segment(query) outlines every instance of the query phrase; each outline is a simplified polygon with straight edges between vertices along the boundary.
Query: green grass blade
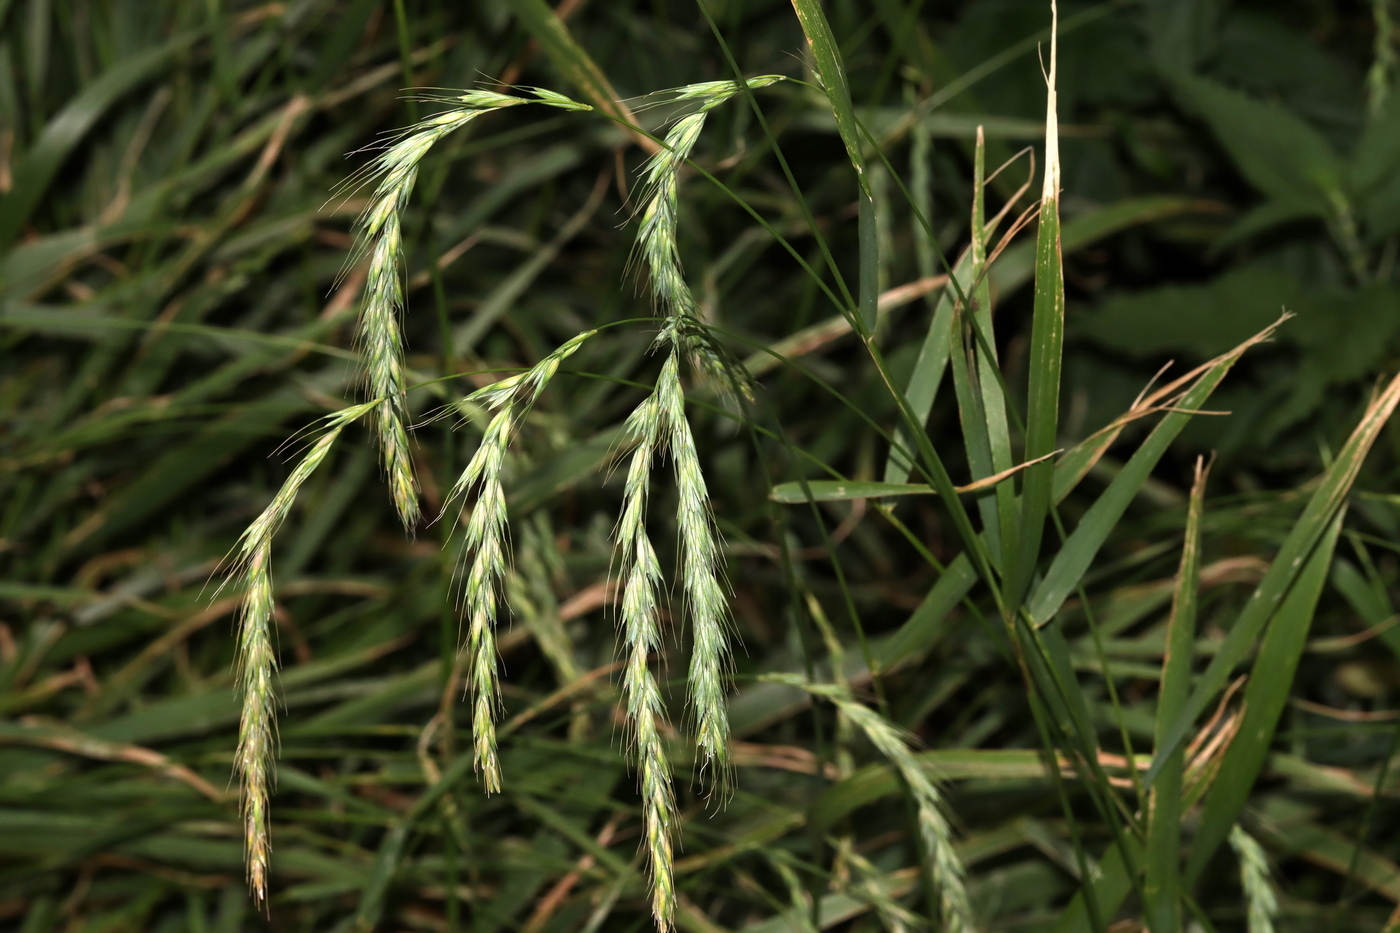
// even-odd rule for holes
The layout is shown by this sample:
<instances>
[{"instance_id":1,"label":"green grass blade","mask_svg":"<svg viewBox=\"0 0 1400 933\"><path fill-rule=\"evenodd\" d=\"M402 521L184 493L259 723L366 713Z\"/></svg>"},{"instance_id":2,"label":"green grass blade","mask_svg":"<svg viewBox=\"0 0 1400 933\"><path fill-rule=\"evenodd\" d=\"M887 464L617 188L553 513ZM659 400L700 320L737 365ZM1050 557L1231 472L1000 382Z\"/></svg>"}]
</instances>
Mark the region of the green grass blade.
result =
<instances>
[{"instance_id":1,"label":"green grass blade","mask_svg":"<svg viewBox=\"0 0 1400 933\"><path fill-rule=\"evenodd\" d=\"M947 622L953 609L965 598L977 581L978 576L967 556L963 554L948 565L920 604L901 627L875 650L878 670L885 671L921 657L947 630Z\"/></svg>"},{"instance_id":2,"label":"green grass blade","mask_svg":"<svg viewBox=\"0 0 1400 933\"><path fill-rule=\"evenodd\" d=\"M915 495L935 495L934 489L925 484L919 484L849 481L808 481L804 484L799 482L786 482L773 487L769 497L774 501L786 504L801 504L810 501L846 501L850 500Z\"/></svg>"},{"instance_id":3,"label":"green grass blade","mask_svg":"<svg viewBox=\"0 0 1400 933\"><path fill-rule=\"evenodd\" d=\"M378 928L384 911L387 894L405 850L410 832L415 824L432 810L439 800L465 778L473 770L474 758L470 751L457 757L443 772L439 780L420 795L384 837L368 877L365 881L355 916L355 930L367 933Z\"/></svg>"},{"instance_id":4,"label":"green grass blade","mask_svg":"<svg viewBox=\"0 0 1400 933\"><path fill-rule=\"evenodd\" d=\"M1064 331L1064 277L1059 218L1060 172L1058 141L1056 84L1057 74L1057 9L1052 0L1052 29L1049 61L1046 121L1046 162L1037 236L1034 309L1031 337L1024 459L1028 461L1052 453L1057 438L1060 379ZM1019 603L1030 584L1039 553L1053 491L1053 466L1047 462L1029 468L1024 478L1019 527L1012 560L1008 564L1005 593L1009 607Z\"/></svg>"},{"instance_id":5,"label":"green grass blade","mask_svg":"<svg viewBox=\"0 0 1400 933\"><path fill-rule=\"evenodd\" d=\"M1270 328L1216 361L1178 401L1129 460L1102 495L1094 503L1061 548L1044 577L1026 603L1033 625L1042 626L1051 619L1088 570L1094 558L1172 442L1215 390L1233 365L1247 349L1268 335Z\"/></svg>"},{"instance_id":6,"label":"green grass blade","mask_svg":"<svg viewBox=\"0 0 1400 933\"><path fill-rule=\"evenodd\" d=\"M975 283L968 322L975 338L967 342L973 353L990 458L989 476L1009 470L1013 465L1006 399L997 358L992 319L992 292L987 273L988 247L991 232L986 221L985 198L985 134L979 126L976 147L972 232L973 279ZM1001 550L1003 561L1009 560L1008 550L1016 529L1017 505L1014 486L1001 483L992 496L995 501L994 520L984 519L987 528L998 527L1001 547L992 546L993 554Z\"/></svg>"},{"instance_id":7,"label":"green grass blade","mask_svg":"<svg viewBox=\"0 0 1400 933\"><path fill-rule=\"evenodd\" d=\"M860 132L838 44L818 0L791 0L808 43L817 76L829 98L839 133L859 183L858 210L860 279L858 290L858 316L866 333L873 332L878 316L878 236L874 198L864 159Z\"/></svg>"},{"instance_id":8,"label":"green grass blade","mask_svg":"<svg viewBox=\"0 0 1400 933\"><path fill-rule=\"evenodd\" d=\"M963 300L955 300L950 358L953 381L969 468L974 481L991 476L995 471L989 423L995 416L984 409L985 388L980 382L986 374L975 340L969 338L979 325L974 317L980 309L970 306ZM970 225L972 234L970 271L974 282L978 283L975 293L990 300L984 279L979 281L986 262L986 237L984 204L985 148L980 137L974 160L973 201ZM998 520L994 494L979 496L977 503L987 541L987 550L1000 567L1006 530ZM968 299L973 296L961 291Z\"/></svg>"},{"instance_id":9,"label":"green grass blade","mask_svg":"<svg viewBox=\"0 0 1400 933\"><path fill-rule=\"evenodd\" d=\"M1353 864L1356 842L1346 834L1312 820L1295 818L1259 820L1258 835L1279 849L1330 869L1340 875L1345 875ZM1382 895L1393 903L1400 903L1400 867L1391 859L1373 849L1367 848L1355 859L1354 876L1360 885Z\"/></svg>"},{"instance_id":10,"label":"green grass blade","mask_svg":"<svg viewBox=\"0 0 1400 933\"><path fill-rule=\"evenodd\" d=\"M1200 533L1208 466L1198 459L1188 512L1184 543L1176 584L1173 606L1168 625L1167 649L1162 672L1155 731L1158 742L1182 709L1190 686L1191 664L1194 652L1200 568ZM1144 912L1151 933L1177 933L1181 926L1180 901L1177 891L1180 866L1182 773L1184 756L1179 748L1169 756L1149 797L1147 842L1145 855Z\"/></svg>"},{"instance_id":11,"label":"green grass blade","mask_svg":"<svg viewBox=\"0 0 1400 933\"><path fill-rule=\"evenodd\" d=\"M1292 691L1294 676L1305 647L1315 609L1325 583L1345 513L1342 507L1312 552L1272 620L1259 651L1244 696L1244 713L1242 722L1221 763L1219 775L1207 795L1199 831L1193 843L1185 875L1188 884L1198 879L1219 845L1224 842L1243 809L1267 757L1276 726Z\"/></svg>"},{"instance_id":12,"label":"green grass blade","mask_svg":"<svg viewBox=\"0 0 1400 933\"><path fill-rule=\"evenodd\" d=\"M905 394L909 407L920 427L926 423L949 360L953 330L955 292L966 290L972 283L972 258L970 250L958 259L952 278L961 285L958 289L944 288L932 317L912 373L906 385ZM896 442L889 454L885 469L884 480L889 483L902 483L907 479L912 468L912 461L903 451L913 447L902 425L896 434Z\"/></svg>"},{"instance_id":13,"label":"green grass blade","mask_svg":"<svg viewBox=\"0 0 1400 933\"><path fill-rule=\"evenodd\" d=\"M543 0L509 0L508 5L526 29L536 40L564 79L576 86L586 101L625 127L635 126L635 118L611 84L606 75L585 49L579 44L553 9ZM642 133L633 131L633 139L649 154L660 150L659 143Z\"/></svg>"},{"instance_id":14,"label":"green grass blade","mask_svg":"<svg viewBox=\"0 0 1400 933\"><path fill-rule=\"evenodd\" d=\"M1090 917L1095 913L1100 917L1113 917L1132 889L1128 868L1121 848L1115 844L1098 863L1091 882L1079 892L1065 909L1052 929L1054 933L1095 933ZM1130 838L1128 844L1132 850L1133 861L1136 865L1141 862L1141 846ZM1085 890L1092 892L1096 908L1092 913L1085 898Z\"/></svg>"},{"instance_id":15,"label":"green grass blade","mask_svg":"<svg viewBox=\"0 0 1400 933\"><path fill-rule=\"evenodd\" d=\"M943 569L937 582L911 616L877 652L877 663L882 671L919 656L941 636L947 616L971 590L979 578L969 556L963 552ZM1104 434L1103 439L1073 450L1056 461L1053 488L1054 503L1058 504L1082 481L1089 468L1116 434ZM932 488L920 484L869 484L885 496L903 494L894 490L907 490L909 494L921 494L926 489L932 495ZM780 489L795 502L806 501L796 483L790 491L784 483ZM825 480L809 483L814 492L826 486ZM831 487L855 487L863 484L836 482Z\"/></svg>"},{"instance_id":16,"label":"green grass blade","mask_svg":"<svg viewBox=\"0 0 1400 933\"><path fill-rule=\"evenodd\" d=\"M1143 779L1149 787L1160 770L1164 755L1183 741L1192 724L1225 686L1236 666L1242 661L1299 576L1304 563L1330 528L1332 520L1345 503L1368 452L1400 402L1400 377L1396 377L1367 409L1351 437L1322 477L1308 504L1282 544L1272 564L1197 684L1187 704L1158 747L1158 757Z\"/></svg>"}]
</instances>

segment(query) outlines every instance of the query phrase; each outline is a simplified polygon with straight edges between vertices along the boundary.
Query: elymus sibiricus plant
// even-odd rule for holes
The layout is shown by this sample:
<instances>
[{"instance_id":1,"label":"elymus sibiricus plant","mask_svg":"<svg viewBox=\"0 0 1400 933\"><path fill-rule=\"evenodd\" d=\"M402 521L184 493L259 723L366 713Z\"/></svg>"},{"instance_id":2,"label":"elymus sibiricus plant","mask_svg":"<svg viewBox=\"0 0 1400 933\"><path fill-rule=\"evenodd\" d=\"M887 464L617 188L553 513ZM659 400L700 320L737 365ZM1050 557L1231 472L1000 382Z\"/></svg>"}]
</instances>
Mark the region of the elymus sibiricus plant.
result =
<instances>
[{"instance_id":1,"label":"elymus sibiricus plant","mask_svg":"<svg viewBox=\"0 0 1400 933\"><path fill-rule=\"evenodd\" d=\"M680 368L683 354L710 376L725 371L682 273L677 248L680 171L694 150L708 113L743 89L736 82L707 82L667 92L675 102L700 102L697 110L677 120L644 170L645 193L637 242L662 326L655 345L667 353L655 387L628 420L630 462L616 538L623 597L619 617L624 664L623 689L628 734L643 797L644 848L651 873L653 912L658 928L669 929L675 909L672 862L677 816L663 736L667 729L664 700L650 664L663 650L660 625L664 578L645 526L650 474L657 456L670 452L679 494L680 591L694 635L688 694L702 766L713 788L725 790L729 780L729 731L724 699L730 661L728 612L718 536L685 405ZM406 529L416 525L420 512L408 430L408 401L402 332L404 244L401 223L422 159L436 142L488 112L534 103L576 112L592 109L549 90L530 88L531 97L480 91L427 99L450 106L399 135L358 177L379 179L357 227L359 251L368 257L366 288L357 328L369 401L331 416L331 430L317 442L240 544L238 570L248 578L240 624L240 683L243 693L243 723L236 768L244 790L250 882L258 898L266 897L270 845L267 812L274 740L274 657L269 629L273 604L270 570L271 539L305 480L349 423L370 412L394 507ZM596 331L573 337L530 369L470 393L460 405L481 408L487 416L482 440L445 500L442 516L475 494L465 523L460 607L466 634L462 660L472 712L472 761L488 794L503 789L495 726L501 702L495 634L510 558L503 474L513 433L564 362ZM747 81L760 89L782 79L769 75Z\"/></svg>"}]
</instances>

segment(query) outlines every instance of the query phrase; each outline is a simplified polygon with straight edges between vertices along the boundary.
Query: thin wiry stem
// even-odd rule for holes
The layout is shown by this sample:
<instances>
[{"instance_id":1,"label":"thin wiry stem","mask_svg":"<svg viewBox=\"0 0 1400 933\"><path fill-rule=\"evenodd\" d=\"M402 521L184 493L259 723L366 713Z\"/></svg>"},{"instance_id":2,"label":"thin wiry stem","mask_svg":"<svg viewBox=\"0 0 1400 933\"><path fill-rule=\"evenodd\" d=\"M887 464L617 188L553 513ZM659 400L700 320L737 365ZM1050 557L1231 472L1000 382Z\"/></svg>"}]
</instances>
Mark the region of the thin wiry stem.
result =
<instances>
[{"instance_id":1,"label":"thin wiry stem","mask_svg":"<svg viewBox=\"0 0 1400 933\"><path fill-rule=\"evenodd\" d=\"M725 696L727 679L731 665L728 637L731 628L725 591L721 581L721 556L708 493L684 407L684 393L680 381L678 356L673 352L663 366L654 396L659 416L673 460L678 492L678 518L683 592L692 627L694 642L688 680L690 707L695 718L698 745L705 765L711 766L713 786L724 794L730 784L729 727Z\"/></svg>"},{"instance_id":2,"label":"thin wiry stem","mask_svg":"<svg viewBox=\"0 0 1400 933\"><path fill-rule=\"evenodd\" d=\"M234 768L240 781L248 877L256 900L266 901L270 853L269 794L275 776L273 760L276 745L275 654L270 630L275 609L271 576L271 546L274 535L286 518L301 487L325 459L344 427L370 411L375 402L343 409L330 417L330 430L316 441L291 473L274 498L239 538L230 580L242 578L246 585L238 616L237 681L243 698Z\"/></svg>"},{"instance_id":3,"label":"thin wiry stem","mask_svg":"<svg viewBox=\"0 0 1400 933\"><path fill-rule=\"evenodd\" d=\"M675 907L673 876L673 839L676 817L669 764L661 737L666 715L659 687L650 667L651 654L661 652L658 593L662 573L644 526L651 464L661 440L661 417L655 394L644 401L628 420L628 432L635 446L628 471L623 508L616 532L623 586L620 622L625 649L623 688L629 737L636 755L643 811L645 847L651 874L653 916L660 931L670 930Z\"/></svg>"},{"instance_id":4,"label":"thin wiry stem","mask_svg":"<svg viewBox=\"0 0 1400 933\"><path fill-rule=\"evenodd\" d=\"M812 684L797 675L767 675L763 679L792 685L829 700L862 731L879 752L887 758L910 789L916 803L918 827L922 843L932 863L933 882L938 889L944 929L950 933L970 933L976 928L966 885L966 871L953 846L951 828L943 812L943 801L940 793L913 755L906 735L872 709L857 701L845 687L834 684Z\"/></svg>"},{"instance_id":5,"label":"thin wiry stem","mask_svg":"<svg viewBox=\"0 0 1400 933\"><path fill-rule=\"evenodd\" d=\"M427 118L404 133L368 166L367 177L381 176L358 227L359 246L369 257L365 294L357 330L357 340L364 350L366 387L370 397L378 399L375 418L382 460L397 512L406 528L416 524L420 515L417 480L414 475L406 427L407 404L404 369L404 346L398 318L403 306L404 247L400 219L410 197L422 159L437 141L487 112L534 102L569 110L591 109L552 92L537 91L535 100L477 90L439 101L455 108Z\"/></svg>"},{"instance_id":6,"label":"thin wiry stem","mask_svg":"<svg viewBox=\"0 0 1400 933\"><path fill-rule=\"evenodd\" d=\"M495 628L507 564L508 515L501 479L510 438L522 411L534 403L565 360L596 332L592 330L575 336L527 371L497 382L474 392L467 398L495 411L480 445L453 487L443 508L462 499L473 489L478 489L477 498L466 526L464 556L469 563L464 582L463 602L468 622L467 651L467 689L472 699L473 750L475 763L488 793L501 791L502 781L497 753L495 721L500 706Z\"/></svg>"},{"instance_id":7,"label":"thin wiry stem","mask_svg":"<svg viewBox=\"0 0 1400 933\"><path fill-rule=\"evenodd\" d=\"M1267 857L1259 843L1237 824L1230 829L1229 842L1239 859L1241 880L1247 903L1247 928L1250 933L1274 933L1274 921L1279 909L1277 894L1274 888Z\"/></svg>"}]
</instances>

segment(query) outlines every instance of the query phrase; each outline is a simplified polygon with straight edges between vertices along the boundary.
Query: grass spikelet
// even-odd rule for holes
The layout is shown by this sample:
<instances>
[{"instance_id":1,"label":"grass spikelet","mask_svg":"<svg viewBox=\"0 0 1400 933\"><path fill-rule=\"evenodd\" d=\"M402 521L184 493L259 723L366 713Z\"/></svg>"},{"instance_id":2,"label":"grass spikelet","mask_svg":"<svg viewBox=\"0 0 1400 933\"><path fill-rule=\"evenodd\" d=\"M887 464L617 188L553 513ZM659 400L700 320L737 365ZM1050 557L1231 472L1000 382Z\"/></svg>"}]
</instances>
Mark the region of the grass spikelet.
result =
<instances>
[{"instance_id":1,"label":"grass spikelet","mask_svg":"<svg viewBox=\"0 0 1400 933\"><path fill-rule=\"evenodd\" d=\"M731 662L728 641L730 625L727 601L721 578L721 557L708 492L684 406L684 392L680 381L678 355L673 352L664 364L656 388L656 404L673 461L678 493L678 518L681 560L682 591L692 627L694 643L688 678L689 704L696 723L696 740L703 757L702 765L712 768L711 785L723 795L730 785L729 726L724 691Z\"/></svg>"},{"instance_id":2,"label":"grass spikelet","mask_svg":"<svg viewBox=\"0 0 1400 933\"><path fill-rule=\"evenodd\" d=\"M266 901L270 851L269 792L274 779L273 759L276 745L275 655L271 632L274 604L271 574L271 544L277 530L285 520L302 485L324 461L344 427L373 409L374 402L344 409L329 417L330 430L313 444L269 504L240 537L230 579L241 578L247 582L238 615L237 681L243 698L234 768L240 782L248 878L256 900Z\"/></svg>"},{"instance_id":3,"label":"grass spikelet","mask_svg":"<svg viewBox=\"0 0 1400 933\"><path fill-rule=\"evenodd\" d=\"M933 881L938 890L944 930L948 933L970 933L976 929L966 885L966 871L953 847L951 828L943 814L943 798L911 752L907 736L873 710L857 701L845 687L832 684L812 684L795 675L774 674L761 679L792 685L829 700L849 719L890 762L908 786L915 799L920 837L931 863Z\"/></svg>"},{"instance_id":4,"label":"grass spikelet","mask_svg":"<svg viewBox=\"0 0 1400 933\"><path fill-rule=\"evenodd\" d=\"M501 478L511 434L521 411L534 403L565 360L596 332L586 331L569 340L530 369L477 390L468 398L495 411L486 429L483 440L450 492L443 509L477 489L477 498L466 526L464 555L469 564L465 576L462 601L468 621L467 650L467 688L471 696L474 762L488 793L500 792L502 784L496 745L495 720L499 705L499 692L495 628L507 565L507 542L508 518Z\"/></svg>"},{"instance_id":5,"label":"grass spikelet","mask_svg":"<svg viewBox=\"0 0 1400 933\"><path fill-rule=\"evenodd\" d=\"M658 592L661 582L660 567L644 526L652 460L661 441L662 417L655 393L636 408L627 425L634 445L626 480L623 509L616 532L623 586L620 621L625 653L623 684L628 734L636 756L644 823L644 842L652 880L652 913L659 930L670 930L675 908L673 876L673 838L677 819L669 764L661 737L665 713L658 683L650 668L650 656L661 649Z\"/></svg>"},{"instance_id":6,"label":"grass spikelet","mask_svg":"<svg viewBox=\"0 0 1400 933\"><path fill-rule=\"evenodd\" d=\"M369 256L365 293L357 330L357 341L363 347L368 395L379 400L374 418L383 462L395 507L405 528L414 526L420 515L417 483L413 470L406 427L407 405L404 374L404 345L398 318L403 306L404 248L400 220L414 186L420 162L436 142L485 113L534 102L563 109L591 109L552 92L537 92L536 100L484 91L469 91L449 99L432 98L453 108L420 121L377 157L367 169L368 176L381 178L357 227L360 248Z\"/></svg>"},{"instance_id":7,"label":"grass spikelet","mask_svg":"<svg viewBox=\"0 0 1400 933\"><path fill-rule=\"evenodd\" d=\"M1266 855L1259 843L1240 826L1236 824L1230 829L1229 842L1239 860L1241 881L1247 903L1247 928L1250 933L1274 933L1274 920L1277 915L1279 906Z\"/></svg>"},{"instance_id":8,"label":"grass spikelet","mask_svg":"<svg viewBox=\"0 0 1400 933\"><path fill-rule=\"evenodd\" d=\"M496 750L495 717L499 704L497 657L494 631L501 584L506 568L506 505L500 475L513 422L513 408L505 407L493 417L482 441L459 482L466 489L481 486L465 530L466 548L472 559L465 579L463 599L468 622L468 688L472 697L472 721L475 765L489 794L501 790L501 778Z\"/></svg>"}]
</instances>

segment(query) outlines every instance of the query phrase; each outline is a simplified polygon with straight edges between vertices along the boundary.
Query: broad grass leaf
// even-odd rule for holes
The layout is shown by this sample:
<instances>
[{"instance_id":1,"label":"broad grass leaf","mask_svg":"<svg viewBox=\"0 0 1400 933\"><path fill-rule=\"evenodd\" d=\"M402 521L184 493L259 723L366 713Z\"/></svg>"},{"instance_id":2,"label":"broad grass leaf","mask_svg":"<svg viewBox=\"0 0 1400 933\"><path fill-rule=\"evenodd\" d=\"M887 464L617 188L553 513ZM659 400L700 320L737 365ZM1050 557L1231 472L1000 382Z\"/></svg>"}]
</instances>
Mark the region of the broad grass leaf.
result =
<instances>
[{"instance_id":1,"label":"broad grass leaf","mask_svg":"<svg viewBox=\"0 0 1400 933\"><path fill-rule=\"evenodd\" d=\"M1133 294L1121 294L1105 300L1092 312L1077 316L1073 329L1105 347L1140 358L1166 353L1187 353L1203 359L1223 352L1274 322L1284 310L1295 310L1301 288L1291 276L1263 266L1248 266L1228 273L1205 285L1170 286Z\"/></svg>"},{"instance_id":2,"label":"broad grass leaf","mask_svg":"<svg viewBox=\"0 0 1400 933\"><path fill-rule=\"evenodd\" d=\"M1335 54L1336 47L1317 41L1317 37L1266 6L1246 10L1244 4L1234 3L1220 30L1219 40L1208 71L1216 80L1261 98L1278 101L1290 111L1306 118L1311 124L1320 128L1334 143L1352 136L1363 118L1356 63Z\"/></svg>"},{"instance_id":3,"label":"broad grass leaf","mask_svg":"<svg viewBox=\"0 0 1400 933\"><path fill-rule=\"evenodd\" d=\"M1241 267L1205 284L1168 287L1108 298L1094 311L1077 319L1075 330L1108 348L1141 358L1168 353L1184 353L1197 358L1216 355L1277 318L1282 310L1293 312L1296 317L1278 330L1278 342L1299 348L1304 365L1297 384L1299 389L1351 382L1375 373L1386 360L1400 335L1400 290L1385 282L1374 282L1354 290L1309 288L1291 274L1260 264ZM1295 420L1311 411L1311 404L1291 416Z\"/></svg>"},{"instance_id":4,"label":"broad grass leaf","mask_svg":"<svg viewBox=\"0 0 1400 933\"><path fill-rule=\"evenodd\" d=\"M1233 224L1213 243L1212 250L1216 255L1255 236L1279 226L1304 220L1313 220L1317 215L1313 205L1304 199L1286 200L1269 200L1248 211Z\"/></svg>"},{"instance_id":5,"label":"broad grass leaf","mask_svg":"<svg viewBox=\"0 0 1400 933\"><path fill-rule=\"evenodd\" d=\"M1050 455L1058 440L1065 317L1065 286L1060 214L1061 192L1057 94L1058 42L1052 26L1047 83L1045 162L1036 238L1033 311L1030 336L1023 459L1028 462ZM1046 519L1053 504L1054 466L1047 461L1027 468L1023 482L1015 540L1006 542L1006 578L1004 586L1008 607L1020 603L1030 587L1042 541ZM1052 4L1052 22L1058 26L1057 8Z\"/></svg>"},{"instance_id":6,"label":"broad grass leaf","mask_svg":"<svg viewBox=\"0 0 1400 933\"><path fill-rule=\"evenodd\" d=\"M1155 195L1127 199L1082 213L1064 220L1061 227L1061 244L1063 252L1068 255L1124 230L1182 214L1217 212L1223 208L1214 202L1174 195ZM1000 301L1031 281L1034 274L1035 242L1027 239L1007 247L991 265L988 275L994 293Z\"/></svg>"},{"instance_id":7,"label":"broad grass leaf","mask_svg":"<svg viewBox=\"0 0 1400 933\"><path fill-rule=\"evenodd\" d=\"M1351 166L1350 181L1368 237L1371 241L1378 241L1400 230L1400 94L1392 93L1385 107L1369 120L1354 153Z\"/></svg>"}]
</instances>

